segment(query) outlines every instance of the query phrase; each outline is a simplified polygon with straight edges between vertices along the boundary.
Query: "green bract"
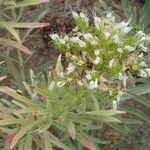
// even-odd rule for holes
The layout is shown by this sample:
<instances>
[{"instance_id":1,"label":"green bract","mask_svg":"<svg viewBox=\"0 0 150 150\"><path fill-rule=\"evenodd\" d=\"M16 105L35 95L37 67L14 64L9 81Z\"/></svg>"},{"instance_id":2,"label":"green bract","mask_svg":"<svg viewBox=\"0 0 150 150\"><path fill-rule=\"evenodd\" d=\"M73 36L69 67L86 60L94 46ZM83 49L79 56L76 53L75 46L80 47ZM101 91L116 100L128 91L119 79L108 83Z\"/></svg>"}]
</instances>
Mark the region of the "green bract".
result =
<instances>
[{"instance_id":1,"label":"green bract","mask_svg":"<svg viewBox=\"0 0 150 150\"><path fill-rule=\"evenodd\" d=\"M96 90L105 91L109 96L113 103L119 102L121 97L126 90L128 86L127 82L137 76L142 77L148 77L150 74L150 70L145 62L143 52L147 52L147 47L144 46L145 41L145 34L141 31L137 31L129 26L129 22L125 22L123 21L119 23L115 21L115 17L110 13L100 18L94 15L94 25L89 25L89 19L82 13L78 14L72 11L73 16L76 21L77 26L70 34L65 36L61 35L54 34L50 35L56 47L58 47L66 56L67 61L69 62L67 67L64 72L60 72L61 81L57 82L58 87L62 87L68 82L76 82L80 86L85 86L92 90Z\"/></svg>"}]
</instances>

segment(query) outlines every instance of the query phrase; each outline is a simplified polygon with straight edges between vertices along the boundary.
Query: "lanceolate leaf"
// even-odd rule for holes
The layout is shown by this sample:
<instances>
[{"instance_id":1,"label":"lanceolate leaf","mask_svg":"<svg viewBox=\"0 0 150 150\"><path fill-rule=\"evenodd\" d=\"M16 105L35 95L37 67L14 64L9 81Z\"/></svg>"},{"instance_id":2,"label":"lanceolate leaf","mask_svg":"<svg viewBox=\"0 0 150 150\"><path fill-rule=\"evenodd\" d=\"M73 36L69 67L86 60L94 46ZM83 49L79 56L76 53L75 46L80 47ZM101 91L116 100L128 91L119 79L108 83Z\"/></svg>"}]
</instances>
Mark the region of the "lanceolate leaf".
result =
<instances>
[{"instance_id":1,"label":"lanceolate leaf","mask_svg":"<svg viewBox=\"0 0 150 150\"><path fill-rule=\"evenodd\" d=\"M0 25L8 30L17 40L21 45L21 40L18 33L17 32L9 23L5 22L0 22Z\"/></svg>"},{"instance_id":2,"label":"lanceolate leaf","mask_svg":"<svg viewBox=\"0 0 150 150\"><path fill-rule=\"evenodd\" d=\"M31 54L31 51L26 47L12 40L4 38L0 38L0 43L4 44L8 44L8 45L18 49L22 51L27 54Z\"/></svg>"},{"instance_id":3,"label":"lanceolate leaf","mask_svg":"<svg viewBox=\"0 0 150 150\"><path fill-rule=\"evenodd\" d=\"M13 22L6 22L5 23L10 25L8 26L11 26L13 28L41 28L45 27L49 25L48 23L37 23L39 22L31 23L21 22L17 23Z\"/></svg>"},{"instance_id":4,"label":"lanceolate leaf","mask_svg":"<svg viewBox=\"0 0 150 150\"><path fill-rule=\"evenodd\" d=\"M16 5L9 6L2 10L8 10L9 9L22 7L36 5L42 3L49 2L49 0L25 0L21 1L15 4Z\"/></svg>"},{"instance_id":5,"label":"lanceolate leaf","mask_svg":"<svg viewBox=\"0 0 150 150\"><path fill-rule=\"evenodd\" d=\"M0 76L0 81L1 81L7 78L7 76L2 76L1 78Z\"/></svg>"},{"instance_id":6,"label":"lanceolate leaf","mask_svg":"<svg viewBox=\"0 0 150 150\"><path fill-rule=\"evenodd\" d=\"M12 97L21 102L23 102L30 105L31 106L39 106L37 105L33 102L32 103L31 99L29 99L23 96L18 94L19 93L14 92L16 91L12 89L5 86L1 86L0 88L0 92L4 93Z\"/></svg>"},{"instance_id":7,"label":"lanceolate leaf","mask_svg":"<svg viewBox=\"0 0 150 150\"><path fill-rule=\"evenodd\" d=\"M38 120L33 122L32 122L29 124L22 128L21 129L14 137L11 143L10 148L13 149L14 147L21 138L30 130L40 121Z\"/></svg>"},{"instance_id":8,"label":"lanceolate leaf","mask_svg":"<svg viewBox=\"0 0 150 150\"><path fill-rule=\"evenodd\" d=\"M100 111L96 111L86 112L83 114L93 115L106 116L111 116L119 114L121 114L125 113L125 111L113 110L104 110Z\"/></svg>"}]
</instances>

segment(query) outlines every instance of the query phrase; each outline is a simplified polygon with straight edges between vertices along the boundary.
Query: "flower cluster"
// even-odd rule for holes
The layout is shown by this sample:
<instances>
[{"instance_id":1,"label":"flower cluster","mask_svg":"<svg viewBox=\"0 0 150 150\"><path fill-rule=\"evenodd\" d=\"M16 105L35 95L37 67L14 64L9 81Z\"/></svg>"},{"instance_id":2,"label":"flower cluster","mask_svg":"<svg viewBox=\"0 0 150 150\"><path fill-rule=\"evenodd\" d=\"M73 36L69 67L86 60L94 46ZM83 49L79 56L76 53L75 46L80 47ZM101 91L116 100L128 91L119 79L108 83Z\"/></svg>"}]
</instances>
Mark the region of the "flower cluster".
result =
<instances>
[{"instance_id":1,"label":"flower cluster","mask_svg":"<svg viewBox=\"0 0 150 150\"><path fill-rule=\"evenodd\" d=\"M54 34L50 35L51 38L56 46L65 53L66 57L68 61L68 65L65 69L65 71L59 73L61 80L57 82L57 86L60 87L64 86L67 82L74 82L81 86L85 86L91 90L100 90L108 93L109 97L113 102L114 109L117 105L120 100L123 94L127 90L128 84L128 80L136 76L142 77L146 77L150 76L150 70L145 62L144 57L144 53L148 51L144 44L145 42L145 34L141 31L136 31L128 25L131 22L125 22L123 21L119 23L115 21L115 17L110 13L103 17L94 16L94 24L92 25L89 24L89 20L83 13L77 14L76 12L72 12L73 18L76 20L77 26L75 27L70 35L61 36Z\"/></svg>"}]
</instances>

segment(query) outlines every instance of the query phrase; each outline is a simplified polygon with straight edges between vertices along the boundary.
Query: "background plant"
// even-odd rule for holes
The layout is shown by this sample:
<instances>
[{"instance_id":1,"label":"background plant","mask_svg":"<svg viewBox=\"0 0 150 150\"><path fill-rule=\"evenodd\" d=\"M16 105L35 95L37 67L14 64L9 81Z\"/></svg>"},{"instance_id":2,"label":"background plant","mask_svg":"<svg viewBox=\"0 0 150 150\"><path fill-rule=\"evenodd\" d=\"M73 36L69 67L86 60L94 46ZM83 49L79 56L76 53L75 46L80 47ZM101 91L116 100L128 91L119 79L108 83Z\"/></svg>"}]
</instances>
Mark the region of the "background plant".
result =
<instances>
[{"instance_id":1,"label":"background plant","mask_svg":"<svg viewBox=\"0 0 150 150\"><path fill-rule=\"evenodd\" d=\"M36 28L40 28L44 27L48 25L47 23L38 23L38 19L39 21L47 12L47 8L46 10L40 9L39 10L35 16L34 14L30 20L32 22L23 21L23 15L26 11L28 6L36 5L42 3L48 2L49 1L45 1L33 0L32 2L28 0L23 0L25 1L17 2L8 0L2 1L4 0L0 1L0 30L2 34L0 35L1 53L0 58L1 56L1 60L5 60L5 63L7 67L4 69L4 67L1 69L3 73L0 74L2 74L9 72L11 75L13 79L13 84L17 85L19 88L23 90L23 85L21 81L26 80L25 75L24 69L27 62L31 57L34 54L24 45L25 41L27 43L28 42L28 38L31 32ZM27 54L31 54L30 55L25 57L20 51L20 50ZM17 51L12 50L17 48Z\"/></svg>"}]
</instances>

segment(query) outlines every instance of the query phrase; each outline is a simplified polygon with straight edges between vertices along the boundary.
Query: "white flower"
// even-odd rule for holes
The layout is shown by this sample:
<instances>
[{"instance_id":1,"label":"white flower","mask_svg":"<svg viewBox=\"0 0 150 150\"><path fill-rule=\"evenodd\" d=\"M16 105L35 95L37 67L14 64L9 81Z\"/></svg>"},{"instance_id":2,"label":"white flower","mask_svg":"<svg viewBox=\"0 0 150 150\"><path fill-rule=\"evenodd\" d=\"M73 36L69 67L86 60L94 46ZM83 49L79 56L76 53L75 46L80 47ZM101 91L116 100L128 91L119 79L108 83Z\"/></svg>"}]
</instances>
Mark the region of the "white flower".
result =
<instances>
[{"instance_id":1,"label":"white flower","mask_svg":"<svg viewBox=\"0 0 150 150\"><path fill-rule=\"evenodd\" d=\"M126 49L130 52L134 51L135 49L132 47L128 45L124 47L126 48L124 49Z\"/></svg>"},{"instance_id":2,"label":"white flower","mask_svg":"<svg viewBox=\"0 0 150 150\"><path fill-rule=\"evenodd\" d=\"M140 38L144 37L145 35L146 34L142 31L138 31L137 34Z\"/></svg>"},{"instance_id":3,"label":"white flower","mask_svg":"<svg viewBox=\"0 0 150 150\"><path fill-rule=\"evenodd\" d=\"M115 59L111 59L109 62L109 66L110 68L114 67L116 63L115 64Z\"/></svg>"},{"instance_id":4,"label":"white flower","mask_svg":"<svg viewBox=\"0 0 150 150\"><path fill-rule=\"evenodd\" d=\"M64 37L65 42L66 41L70 40L69 39L69 38L66 34Z\"/></svg>"},{"instance_id":5,"label":"white flower","mask_svg":"<svg viewBox=\"0 0 150 150\"><path fill-rule=\"evenodd\" d=\"M117 102L121 102L120 101L122 97L123 93L122 91L118 91L120 92L118 93L116 99L117 97Z\"/></svg>"},{"instance_id":6,"label":"white flower","mask_svg":"<svg viewBox=\"0 0 150 150\"><path fill-rule=\"evenodd\" d=\"M83 34L83 37L87 40L89 40L93 38L93 36L89 33L85 33L87 34Z\"/></svg>"},{"instance_id":7,"label":"white flower","mask_svg":"<svg viewBox=\"0 0 150 150\"><path fill-rule=\"evenodd\" d=\"M139 71L139 76L143 77L143 78L147 77L147 75L146 71L142 70Z\"/></svg>"},{"instance_id":8,"label":"white flower","mask_svg":"<svg viewBox=\"0 0 150 150\"><path fill-rule=\"evenodd\" d=\"M85 77L89 80L93 79L91 78L93 77L89 74L85 74L87 75Z\"/></svg>"},{"instance_id":9,"label":"white flower","mask_svg":"<svg viewBox=\"0 0 150 150\"><path fill-rule=\"evenodd\" d=\"M122 80L123 82L124 87L126 88L126 84L128 77L126 74L119 73L119 78L118 76L119 80Z\"/></svg>"},{"instance_id":10,"label":"white flower","mask_svg":"<svg viewBox=\"0 0 150 150\"><path fill-rule=\"evenodd\" d=\"M117 50L119 53L123 53L123 49L122 48L118 48Z\"/></svg>"},{"instance_id":11,"label":"white flower","mask_svg":"<svg viewBox=\"0 0 150 150\"><path fill-rule=\"evenodd\" d=\"M105 32L104 34L106 39L108 39L110 35L110 33L109 32Z\"/></svg>"},{"instance_id":12,"label":"white flower","mask_svg":"<svg viewBox=\"0 0 150 150\"><path fill-rule=\"evenodd\" d=\"M98 87L98 80L97 79L94 81L90 81L89 86L89 87L91 90L99 88Z\"/></svg>"},{"instance_id":13,"label":"white flower","mask_svg":"<svg viewBox=\"0 0 150 150\"><path fill-rule=\"evenodd\" d=\"M95 46L96 45L98 44L96 40L92 40L91 43L91 44Z\"/></svg>"},{"instance_id":14,"label":"white flower","mask_svg":"<svg viewBox=\"0 0 150 150\"><path fill-rule=\"evenodd\" d=\"M101 18L100 18L96 16L94 18L94 23L96 28L99 29L101 22Z\"/></svg>"},{"instance_id":15,"label":"white flower","mask_svg":"<svg viewBox=\"0 0 150 150\"><path fill-rule=\"evenodd\" d=\"M142 52L139 56L138 54L138 58L143 59L144 58L144 54Z\"/></svg>"},{"instance_id":16,"label":"white flower","mask_svg":"<svg viewBox=\"0 0 150 150\"><path fill-rule=\"evenodd\" d=\"M130 27L126 27L122 29L123 34L124 33L128 33L131 29Z\"/></svg>"},{"instance_id":17,"label":"white flower","mask_svg":"<svg viewBox=\"0 0 150 150\"><path fill-rule=\"evenodd\" d=\"M79 42L80 47L85 47L86 45L86 43L81 40Z\"/></svg>"},{"instance_id":18,"label":"white flower","mask_svg":"<svg viewBox=\"0 0 150 150\"><path fill-rule=\"evenodd\" d=\"M123 21L119 23L118 23L116 27L116 28L121 29L126 28L127 27L129 23L127 23Z\"/></svg>"},{"instance_id":19,"label":"white flower","mask_svg":"<svg viewBox=\"0 0 150 150\"><path fill-rule=\"evenodd\" d=\"M65 40L61 38L60 37L59 42L63 45L65 45Z\"/></svg>"},{"instance_id":20,"label":"white flower","mask_svg":"<svg viewBox=\"0 0 150 150\"><path fill-rule=\"evenodd\" d=\"M79 43L80 41L81 40L77 37L74 37L70 38L70 41L74 43Z\"/></svg>"},{"instance_id":21,"label":"white flower","mask_svg":"<svg viewBox=\"0 0 150 150\"><path fill-rule=\"evenodd\" d=\"M59 75L61 77L65 77L65 73L63 72L59 72L58 76Z\"/></svg>"},{"instance_id":22,"label":"white flower","mask_svg":"<svg viewBox=\"0 0 150 150\"><path fill-rule=\"evenodd\" d=\"M100 53L99 49L98 49L94 51L94 52L97 57Z\"/></svg>"},{"instance_id":23,"label":"white flower","mask_svg":"<svg viewBox=\"0 0 150 150\"><path fill-rule=\"evenodd\" d=\"M77 26L72 30L75 32L77 32L79 29Z\"/></svg>"},{"instance_id":24,"label":"white flower","mask_svg":"<svg viewBox=\"0 0 150 150\"><path fill-rule=\"evenodd\" d=\"M145 69L146 73L147 71L148 76L150 76L150 68Z\"/></svg>"},{"instance_id":25,"label":"white flower","mask_svg":"<svg viewBox=\"0 0 150 150\"><path fill-rule=\"evenodd\" d=\"M106 16L107 18L114 22L115 21L115 17L113 16L111 12L109 12Z\"/></svg>"},{"instance_id":26,"label":"white flower","mask_svg":"<svg viewBox=\"0 0 150 150\"><path fill-rule=\"evenodd\" d=\"M71 63L70 62L67 68L67 74L68 74L74 71L76 67Z\"/></svg>"},{"instance_id":27,"label":"white flower","mask_svg":"<svg viewBox=\"0 0 150 150\"><path fill-rule=\"evenodd\" d=\"M80 17L81 17L84 22L85 20L86 25L88 25L89 21L89 19L82 13L80 13Z\"/></svg>"},{"instance_id":28,"label":"white flower","mask_svg":"<svg viewBox=\"0 0 150 150\"><path fill-rule=\"evenodd\" d=\"M93 62L96 66L101 60L101 58L100 57L96 57L96 58Z\"/></svg>"},{"instance_id":29,"label":"white flower","mask_svg":"<svg viewBox=\"0 0 150 150\"><path fill-rule=\"evenodd\" d=\"M116 110L118 106L117 105L117 101L115 100L113 100L112 105L113 109Z\"/></svg>"},{"instance_id":30,"label":"white flower","mask_svg":"<svg viewBox=\"0 0 150 150\"><path fill-rule=\"evenodd\" d=\"M148 52L148 48L143 45L139 45L141 48L143 52Z\"/></svg>"},{"instance_id":31,"label":"white flower","mask_svg":"<svg viewBox=\"0 0 150 150\"><path fill-rule=\"evenodd\" d=\"M56 83L57 87L61 88L62 87L67 83L65 82L60 82L60 81Z\"/></svg>"},{"instance_id":32,"label":"white flower","mask_svg":"<svg viewBox=\"0 0 150 150\"><path fill-rule=\"evenodd\" d=\"M116 34L112 37L112 39L116 44L120 44L121 42L121 41L120 37Z\"/></svg>"},{"instance_id":33,"label":"white flower","mask_svg":"<svg viewBox=\"0 0 150 150\"><path fill-rule=\"evenodd\" d=\"M77 19L79 16L76 12L72 11L72 15L74 19Z\"/></svg>"},{"instance_id":34,"label":"white flower","mask_svg":"<svg viewBox=\"0 0 150 150\"><path fill-rule=\"evenodd\" d=\"M140 66L145 67L147 67L147 65L143 60L141 63L140 61Z\"/></svg>"},{"instance_id":35,"label":"white flower","mask_svg":"<svg viewBox=\"0 0 150 150\"><path fill-rule=\"evenodd\" d=\"M83 83L79 80L77 80L77 84L80 86L83 86Z\"/></svg>"},{"instance_id":36,"label":"white flower","mask_svg":"<svg viewBox=\"0 0 150 150\"><path fill-rule=\"evenodd\" d=\"M59 38L58 34L52 34L50 35L51 39L55 41L55 40L59 39Z\"/></svg>"},{"instance_id":37,"label":"white flower","mask_svg":"<svg viewBox=\"0 0 150 150\"><path fill-rule=\"evenodd\" d=\"M105 78L101 76L100 79L101 82L106 82L109 81Z\"/></svg>"}]
</instances>

